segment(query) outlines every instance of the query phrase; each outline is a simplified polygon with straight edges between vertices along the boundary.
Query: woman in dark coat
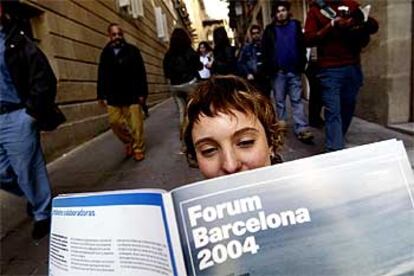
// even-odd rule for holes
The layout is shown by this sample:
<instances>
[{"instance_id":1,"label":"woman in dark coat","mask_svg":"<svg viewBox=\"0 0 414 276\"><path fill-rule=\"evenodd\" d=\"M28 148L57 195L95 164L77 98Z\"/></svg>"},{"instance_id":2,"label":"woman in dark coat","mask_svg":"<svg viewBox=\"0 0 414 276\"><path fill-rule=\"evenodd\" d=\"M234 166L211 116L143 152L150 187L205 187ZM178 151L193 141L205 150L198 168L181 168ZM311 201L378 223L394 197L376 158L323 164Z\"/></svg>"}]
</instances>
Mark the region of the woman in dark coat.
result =
<instances>
[{"instance_id":1,"label":"woman in dark coat","mask_svg":"<svg viewBox=\"0 0 414 276\"><path fill-rule=\"evenodd\" d=\"M175 28L171 36L169 48L164 58L163 62L164 74L170 81L170 88L178 109L180 118L180 140L182 140L182 131L184 124L185 114L185 110L189 94L191 93L196 83L198 75L198 70L202 70L203 66L199 59L199 56L192 47L192 42L190 37L186 30L182 28Z\"/></svg>"},{"instance_id":2,"label":"woman in dark coat","mask_svg":"<svg viewBox=\"0 0 414 276\"><path fill-rule=\"evenodd\" d=\"M219 75L236 74L237 62L235 55L235 49L230 44L229 37L228 39L227 33L224 27L218 27L213 31L214 48L213 53L214 57L214 61L212 67L212 74Z\"/></svg>"}]
</instances>

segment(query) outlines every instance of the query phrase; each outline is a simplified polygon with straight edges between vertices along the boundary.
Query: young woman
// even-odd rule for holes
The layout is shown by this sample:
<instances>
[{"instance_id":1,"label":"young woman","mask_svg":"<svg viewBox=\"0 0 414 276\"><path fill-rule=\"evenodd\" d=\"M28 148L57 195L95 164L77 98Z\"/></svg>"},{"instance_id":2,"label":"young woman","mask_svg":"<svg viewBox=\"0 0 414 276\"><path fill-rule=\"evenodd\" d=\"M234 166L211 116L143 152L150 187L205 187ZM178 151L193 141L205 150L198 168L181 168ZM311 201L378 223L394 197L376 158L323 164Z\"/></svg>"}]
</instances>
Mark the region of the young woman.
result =
<instances>
[{"instance_id":1,"label":"young woman","mask_svg":"<svg viewBox=\"0 0 414 276\"><path fill-rule=\"evenodd\" d=\"M189 94L191 94L196 84L198 74L198 70L202 69L203 66L199 60L199 56L192 47L191 38L185 29L181 28L176 28L172 33L169 48L163 60L164 74L170 81L172 94L178 108L180 119L180 140L182 140L185 115L185 109Z\"/></svg>"},{"instance_id":2,"label":"young woman","mask_svg":"<svg viewBox=\"0 0 414 276\"><path fill-rule=\"evenodd\" d=\"M211 74L210 70L212 66L213 60L212 48L211 47L206 41L203 41L199 43L197 51L199 55L200 61L203 65L203 69L198 71L200 78L200 79L204 80L210 78Z\"/></svg>"},{"instance_id":3,"label":"young woman","mask_svg":"<svg viewBox=\"0 0 414 276\"><path fill-rule=\"evenodd\" d=\"M235 48L231 46L227 33L224 27L220 27L216 28L213 32L214 49L213 52L214 57L214 61L212 65L212 72L214 75L218 75L237 74L237 62L235 52Z\"/></svg>"},{"instance_id":4,"label":"young woman","mask_svg":"<svg viewBox=\"0 0 414 276\"><path fill-rule=\"evenodd\" d=\"M202 174L207 178L212 178L224 175L267 166L281 161L278 151L282 144L284 130L278 126L273 106L269 100L244 80L229 74L228 76L216 76L200 84L194 92L187 106L187 113L188 123L185 129L184 137L189 159L196 159Z\"/></svg>"}]
</instances>

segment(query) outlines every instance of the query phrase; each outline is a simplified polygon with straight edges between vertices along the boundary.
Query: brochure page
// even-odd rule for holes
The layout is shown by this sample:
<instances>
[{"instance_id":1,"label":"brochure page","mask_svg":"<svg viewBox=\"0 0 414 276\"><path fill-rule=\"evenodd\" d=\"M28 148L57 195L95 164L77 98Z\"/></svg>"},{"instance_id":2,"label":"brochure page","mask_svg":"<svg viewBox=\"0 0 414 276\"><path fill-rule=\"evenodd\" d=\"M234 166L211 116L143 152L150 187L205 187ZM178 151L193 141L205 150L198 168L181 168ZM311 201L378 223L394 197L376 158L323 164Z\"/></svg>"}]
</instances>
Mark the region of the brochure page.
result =
<instances>
[{"instance_id":1,"label":"brochure page","mask_svg":"<svg viewBox=\"0 0 414 276\"><path fill-rule=\"evenodd\" d=\"M125 192L100 193L85 195L61 196L53 199L52 218L52 226L50 238L50 245L49 272L51 276L80 275L146 275L150 276L169 275L178 275L173 250L172 242L166 216L166 206L161 192L151 191L129 191Z\"/></svg>"},{"instance_id":2,"label":"brochure page","mask_svg":"<svg viewBox=\"0 0 414 276\"><path fill-rule=\"evenodd\" d=\"M414 178L401 142L391 141L354 149L317 156L270 167L206 181L176 189L172 193L188 275L400 275L414 272L414 207L413 196Z\"/></svg>"}]
</instances>

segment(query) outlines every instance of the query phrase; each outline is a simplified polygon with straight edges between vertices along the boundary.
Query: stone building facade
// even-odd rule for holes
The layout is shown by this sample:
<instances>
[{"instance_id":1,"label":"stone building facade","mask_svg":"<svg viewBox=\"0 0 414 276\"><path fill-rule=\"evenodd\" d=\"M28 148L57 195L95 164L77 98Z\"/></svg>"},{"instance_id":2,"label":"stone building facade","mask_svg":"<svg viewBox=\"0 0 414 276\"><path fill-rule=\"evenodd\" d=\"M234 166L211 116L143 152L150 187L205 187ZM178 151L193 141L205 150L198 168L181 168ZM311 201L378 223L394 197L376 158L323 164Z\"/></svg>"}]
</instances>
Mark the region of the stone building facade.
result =
<instances>
[{"instance_id":1,"label":"stone building facade","mask_svg":"<svg viewBox=\"0 0 414 276\"><path fill-rule=\"evenodd\" d=\"M414 132L414 44L413 39L414 19L414 1L410 0L359 0L363 7L368 4L372 5L371 15L378 20L380 27L379 33L373 35L369 45L363 50L362 63L365 79L364 85L359 95L356 115L367 120L386 126ZM232 0L230 4L230 14L234 14L230 20L231 24L236 30L237 36L244 38L250 25L257 24L264 26L271 22L271 1L265 0L242 1ZM291 0L292 6L291 11L294 17L305 23L309 0Z\"/></svg>"},{"instance_id":2,"label":"stone building facade","mask_svg":"<svg viewBox=\"0 0 414 276\"><path fill-rule=\"evenodd\" d=\"M184 22L177 9L182 7L182 1L173 0L83 0L22 0L21 2L27 9L27 16L30 20L31 29L34 38L47 56L52 66L58 80L57 102L67 118L67 122L54 131L42 133L42 143L48 160L55 158L64 152L108 129L106 110L98 105L96 98L96 86L99 57L102 49L108 41L106 27L113 22L118 23L124 30L125 37L128 42L138 46L141 51L145 64L149 87L148 103L150 106L158 103L170 96L167 82L163 74L162 61L168 47L169 37L174 26L178 24L188 27L192 25Z\"/></svg>"}]
</instances>

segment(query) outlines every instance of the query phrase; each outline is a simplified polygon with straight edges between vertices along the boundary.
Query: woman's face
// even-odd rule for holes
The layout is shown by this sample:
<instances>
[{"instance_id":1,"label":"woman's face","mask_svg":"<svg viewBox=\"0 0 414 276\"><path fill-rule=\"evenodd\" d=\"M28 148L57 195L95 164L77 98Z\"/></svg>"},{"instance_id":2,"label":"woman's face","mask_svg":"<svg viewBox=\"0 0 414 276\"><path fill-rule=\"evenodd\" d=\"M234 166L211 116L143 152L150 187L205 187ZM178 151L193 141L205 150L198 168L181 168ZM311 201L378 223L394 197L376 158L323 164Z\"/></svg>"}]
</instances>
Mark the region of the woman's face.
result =
<instances>
[{"instance_id":1,"label":"woman's face","mask_svg":"<svg viewBox=\"0 0 414 276\"><path fill-rule=\"evenodd\" d=\"M252 114L244 114L233 109L234 116L229 114L220 113L214 117L210 117L201 115L193 127L192 134L198 164L202 174L207 178L211 178L267 166L271 164L270 157L272 148L268 145L264 128L256 116Z\"/></svg>"},{"instance_id":2,"label":"woman's face","mask_svg":"<svg viewBox=\"0 0 414 276\"><path fill-rule=\"evenodd\" d=\"M206 48L202 43L199 47L199 50L202 55L205 55L206 53Z\"/></svg>"}]
</instances>

